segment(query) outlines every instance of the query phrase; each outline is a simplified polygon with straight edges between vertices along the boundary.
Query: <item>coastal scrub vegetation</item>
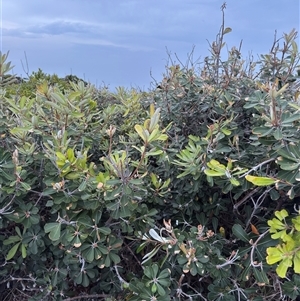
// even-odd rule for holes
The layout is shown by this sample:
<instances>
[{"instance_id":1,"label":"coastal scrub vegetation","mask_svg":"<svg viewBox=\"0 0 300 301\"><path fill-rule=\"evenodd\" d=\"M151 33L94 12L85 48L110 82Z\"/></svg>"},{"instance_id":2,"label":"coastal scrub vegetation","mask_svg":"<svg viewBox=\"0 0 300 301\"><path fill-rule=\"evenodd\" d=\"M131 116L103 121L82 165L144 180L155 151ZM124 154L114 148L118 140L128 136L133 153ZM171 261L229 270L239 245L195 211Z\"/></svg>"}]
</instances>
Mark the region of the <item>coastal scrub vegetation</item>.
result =
<instances>
[{"instance_id":1,"label":"coastal scrub vegetation","mask_svg":"<svg viewBox=\"0 0 300 301\"><path fill-rule=\"evenodd\" d=\"M24 79L16 79L12 74L8 54L1 53L0 120L0 288L2 301L79 300L175 301L192 300L215 301L254 300L295 300L300 294L300 117L299 55L296 30L275 39L269 53L261 55L259 59L243 58L241 46L226 50L225 39L232 29L225 26L223 21L215 40L209 46L209 54L202 63L194 63L190 56L186 63L169 64L163 77L151 91L145 92L119 87L114 93L105 88L100 89L75 77L61 78L38 71Z\"/></svg>"}]
</instances>

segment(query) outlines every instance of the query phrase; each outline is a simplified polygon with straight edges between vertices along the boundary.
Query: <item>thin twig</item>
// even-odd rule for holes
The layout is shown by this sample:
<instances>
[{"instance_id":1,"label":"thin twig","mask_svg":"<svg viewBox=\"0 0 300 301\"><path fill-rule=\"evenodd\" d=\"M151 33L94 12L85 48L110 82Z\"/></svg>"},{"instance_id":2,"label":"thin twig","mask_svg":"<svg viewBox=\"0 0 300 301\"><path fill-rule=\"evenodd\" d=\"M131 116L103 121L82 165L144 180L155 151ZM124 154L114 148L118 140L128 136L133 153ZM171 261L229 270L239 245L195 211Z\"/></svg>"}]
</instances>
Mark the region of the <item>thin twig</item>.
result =
<instances>
[{"instance_id":1,"label":"thin twig","mask_svg":"<svg viewBox=\"0 0 300 301\"><path fill-rule=\"evenodd\" d=\"M91 295L83 295L72 297L65 299L62 300L65 301L70 301L82 299L95 298L107 298L111 296L104 294L93 294Z\"/></svg>"},{"instance_id":2,"label":"thin twig","mask_svg":"<svg viewBox=\"0 0 300 301\"><path fill-rule=\"evenodd\" d=\"M269 163L270 162L275 161L275 158L271 158L267 160L266 160L252 168L250 170L243 174L238 177L241 178L242 178L249 174L253 171L255 171L259 168L265 164Z\"/></svg>"}]
</instances>

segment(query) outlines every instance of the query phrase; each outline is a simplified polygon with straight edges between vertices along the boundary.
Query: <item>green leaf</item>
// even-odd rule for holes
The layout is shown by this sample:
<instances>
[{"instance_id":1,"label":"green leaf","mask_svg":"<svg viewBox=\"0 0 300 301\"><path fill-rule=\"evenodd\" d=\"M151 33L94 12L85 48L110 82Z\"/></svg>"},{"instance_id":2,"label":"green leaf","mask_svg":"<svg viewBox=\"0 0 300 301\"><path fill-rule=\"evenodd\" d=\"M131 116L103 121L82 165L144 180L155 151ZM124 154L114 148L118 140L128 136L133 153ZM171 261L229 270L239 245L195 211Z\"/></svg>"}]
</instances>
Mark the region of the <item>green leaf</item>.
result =
<instances>
[{"instance_id":1,"label":"green leaf","mask_svg":"<svg viewBox=\"0 0 300 301\"><path fill-rule=\"evenodd\" d=\"M273 128L271 127L272 128L268 127L258 127L256 128L255 128L252 130L253 134L260 136L258 137L263 137L268 135L273 132Z\"/></svg>"},{"instance_id":2,"label":"green leaf","mask_svg":"<svg viewBox=\"0 0 300 301\"><path fill-rule=\"evenodd\" d=\"M248 235L242 227L242 226L238 224L234 224L232 228L232 231L235 236L245 242L249 242L250 239Z\"/></svg>"},{"instance_id":3,"label":"green leaf","mask_svg":"<svg viewBox=\"0 0 300 301\"><path fill-rule=\"evenodd\" d=\"M121 260L121 258L116 254L112 252L110 252L109 255L111 259L114 263L115 264L119 264Z\"/></svg>"},{"instance_id":4,"label":"green leaf","mask_svg":"<svg viewBox=\"0 0 300 301\"><path fill-rule=\"evenodd\" d=\"M144 270L144 275L148 277L150 279L152 279L154 277L153 274L152 268L150 266L146 266Z\"/></svg>"},{"instance_id":5,"label":"green leaf","mask_svg":"<svg viewBox=\"0 0 300 301\"><path fill-rule=\"evenodd\" d=\"M49 238L53 241L55 241L59 239L61 234L61 223L48 223L47 225L46 223L44 227L45 233L49 233Z\"/></svg>"},{"instance_id":6,"label":"green leaf","mask_svg":"<svg viewBox=\"0 0 300 301\"><path fill-rule=\"evenodd\" d=\"M170 269L167 268L165 269L164 270L160 272L159 277L159 278L169 278L171 272ZM159 280L161 281L162 279Z\"/></svg>"},{"instance_id":7,"label":"green leaf","mask_svg":"<svg viewBox=\"0 0 300 301\"><path fill-rule=\"evenodd\" d=\"M93 262L95 258L95 254L94 249L91 245L90 248L84 251L83 254L88 262Z\"/></svg>"},{"instance_id":8,"label":"green leaf","mask_svg":"<svg viewBox=\"0 0 300 301\"><path fill-rule=\"evenodd\" d=\"M300 120L300 114L294 114L289 117L282 120L282 125L287 125L285 124L291 123L295 121Z\"/></svg>"},{"instance_id":9,"label":"green leaf","mask_svg":"<svg viewBox=\"0 0 300 301\"><path fill-rule=\"evenodd\" d=\"M278 128L274 131L273 135L276 140L282 140L283 137L282 132L280 128Z\"/></svg>"},{"instance_id":10,"label":"green leaf","mask_svg":"<svg viewBox=\"0 0 300 301\"><path fill-rule=\"evenodd\" d=\"M3 241L3 245L7 245L18 242L22 239L18 236L10 236L9 238Z\"/></svg>"},{"instance_id":11,"label":"green leaf","mask_svg":"<svg viewBox=\"0 0 300 301\"><path fill-rule=\"evenodd\" d=\"M12 259L15 255L17 251L19 246L21 243L20 241L19 243L18 243L11 248L8 253L6 257L6 260L8 260Z\"/></svg>"},{"instance_id":12,"label":"green leaf","mask_svg":"<svg viewBox=\"0 0 300 301\"><path fill-rule=\"evenodd\" d=\"M83 274L82 277L82 283L81 283L84 287L88 287L90 283L90 280L87 274Z\"/></svg>"},{"instance_id":13,"label":"green leaf","mask_svg":"<svg viewBox=\"0 0 300 301\"><path fill-rule=\"evenodd\" d=\"M268 186L277 183L279 180L266 177L260 177L248 175L245 176L245 177L247 181L248 181L257 186Z\"/></svg>"},{"instance_id":14,"label":"green leaf","mask_svg":"<svg viewBox=\"0 0 300 301\"><path fill-rule=\"evenodd\" d=\"M21 244L21 250L22 258L26 258L27 254L27 252L26 248L24 244Z\"/></svg>"},{"instance_id":15,"label":"green leaf","mask_svg":"<svg viewBox=\"0 0 300 301\"><path fill-rule=\"evenodd\" d=\"M27 191L31 189L30 185L24 182L21 181L19 182L22 187L23 188Z\"/></svg>"},{"instance_id":16,"label":"green leaf","mask_svg":"<svg viewBox=\"0 0 300 301\"><path fill-rule=\"evenodd\" d=\"M260 282L260 285L264 285L269 284L269 280L265 272L257 269L258 268L254 268L253 270L254 276L256 279L259 284Z\"/></svg>"},{"instance_id":17,"label":"green leaf","mask_svg":"<svg viewBox=\"0 0 300 301\"><path fill-rule=\"evenodd\" d=\"M103 234L105 235L109 235L111 233L111 229L107 227L100 227L98 230Z\"/></svg>"},{"instance_id":18,"label":"green leaf","mask_svg":"<svg viewBox=\"0 0 300 301\"><path fill-rule=\"evenodd\" d=\"M157 293L161 296L165 296L166 292L164 288L158 283L156 284L157 288Z\"/></svg>"},{"instance_id":19,"label":"green leaf","mask_svg":"<svg viewBox=\"0 0 300 301\"><path fill-rule=\"evenodd\" d=\"M151 289L151 291L154 295L156 293L157 289L157 285L154 283L153 282Z\"/></svg>"},{"instance_id":20,"label":"green leaf","mask_svg":"<svg viewBox=\"0 0 300 301\"><path fill-rule=\"evenodd\" d=\"M78 190L79 192L80 190L80 192L85 190L87 185L87 181L85 180L79 185Z\"/></svg>"},{"instance_id":21,"label":"green leaf","mask_svg":"<svg viewBox=\"0 0 300 301\"><path fill-rule=\"evenodd\" d=\"M149 150L146 154L146 157L153 156L161 155L163 152L162 150L156 149L151 149L153 150Z\"/></svg>"}]
</instances>

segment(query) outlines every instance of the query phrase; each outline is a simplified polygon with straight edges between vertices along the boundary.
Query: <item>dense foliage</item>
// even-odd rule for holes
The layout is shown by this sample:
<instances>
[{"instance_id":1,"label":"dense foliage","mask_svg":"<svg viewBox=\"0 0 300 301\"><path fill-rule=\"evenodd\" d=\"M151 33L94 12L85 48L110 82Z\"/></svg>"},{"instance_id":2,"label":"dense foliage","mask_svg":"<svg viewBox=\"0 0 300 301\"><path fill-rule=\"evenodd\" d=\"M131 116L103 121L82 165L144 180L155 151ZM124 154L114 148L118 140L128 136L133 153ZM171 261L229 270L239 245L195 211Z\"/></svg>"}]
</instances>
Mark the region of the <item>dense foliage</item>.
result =
<instances>
[{"instance_id":1,"label":"dense foliage","mask_svg":"<svg viewBox=\"0 0 300 301\"><path fill-rule=\"evenodd\" d=\"M27 80L15 82L13 76L8 76L10 68L6 55L1 54L0 137L0 288L2 300L117 300L139 301L170 300L295 300L300 293L300 251L299 238L300 154L300 119L299 88L297 84L299 56L295 30L275 41L270 53L262 56L259 62L243 59L240 48L232 48L224 60L224 36L232 30L223 24L215 40L210 46L210 54L200 66L189 60L186 65L170 65L163 79L154 90L146 93L118 88L114 94L74 78L62 79L44 74L40 69Z\"/></svg>"}]
</instances>

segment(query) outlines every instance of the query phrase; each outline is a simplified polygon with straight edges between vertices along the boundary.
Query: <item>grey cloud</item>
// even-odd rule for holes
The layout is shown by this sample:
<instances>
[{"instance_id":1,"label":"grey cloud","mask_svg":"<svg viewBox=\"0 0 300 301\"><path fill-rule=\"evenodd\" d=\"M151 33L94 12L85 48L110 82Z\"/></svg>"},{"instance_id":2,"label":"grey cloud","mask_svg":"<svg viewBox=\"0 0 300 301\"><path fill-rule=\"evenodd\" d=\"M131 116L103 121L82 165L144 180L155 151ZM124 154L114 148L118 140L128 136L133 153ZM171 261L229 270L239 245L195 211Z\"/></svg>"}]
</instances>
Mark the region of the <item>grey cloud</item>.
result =
<instances>
[{"instance_id":1,"label":"grey cloud","mask_svg":"<svg viewBox=\"0 0 300 301\"><path fill-rule=\"evenodd\" d=\"M57 35L61 35L69 33L86 33L91 31L91 27L90 26L83 23L76 22L60 21L56 21L49 23L40 25L30 26L27 30L28 32L42 34Z\"/></svg>"}]
</instances>

